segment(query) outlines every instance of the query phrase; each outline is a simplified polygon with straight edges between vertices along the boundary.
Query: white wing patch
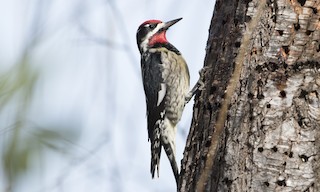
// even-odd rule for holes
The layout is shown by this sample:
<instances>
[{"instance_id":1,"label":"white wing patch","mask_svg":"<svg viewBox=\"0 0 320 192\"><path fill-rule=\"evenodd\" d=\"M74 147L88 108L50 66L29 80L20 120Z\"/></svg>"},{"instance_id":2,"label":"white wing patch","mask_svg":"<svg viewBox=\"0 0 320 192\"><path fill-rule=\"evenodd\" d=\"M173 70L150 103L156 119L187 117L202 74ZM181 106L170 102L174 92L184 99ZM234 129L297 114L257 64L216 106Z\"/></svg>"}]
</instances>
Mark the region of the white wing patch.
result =
<instances>
[{"instance_id":1,"label":"white wing patch","mask_svg":"<svg viewBox=\"0 0 320 192\"><path fill-rule=\"evenodd\" d=\"M163 100L166 94L166 84L162 83L161 84L161 88L159 92L158 93L158 98L157 105L158 107Z\"/></svg>"}]
</instances>

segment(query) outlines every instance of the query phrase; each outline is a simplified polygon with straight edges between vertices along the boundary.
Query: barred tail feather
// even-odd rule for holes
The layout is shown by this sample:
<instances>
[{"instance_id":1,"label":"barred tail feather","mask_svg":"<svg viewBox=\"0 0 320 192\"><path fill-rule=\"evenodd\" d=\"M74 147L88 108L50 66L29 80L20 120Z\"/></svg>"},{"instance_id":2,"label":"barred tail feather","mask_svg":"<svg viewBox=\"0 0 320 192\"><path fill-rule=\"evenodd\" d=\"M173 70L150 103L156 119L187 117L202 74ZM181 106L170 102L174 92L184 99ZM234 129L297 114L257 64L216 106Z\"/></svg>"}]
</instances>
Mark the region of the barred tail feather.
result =
<instances>
[{"instance_id":1,"label":"barred tail feather","mask_svg":"<svg viewBox=\"0 0 320 192\"><path fill-rule=\"evenodd\" d=\"M169 120L166 118L165 117L164 123L165 125L161 131L161 146L162 144L169 160L175 177L177 185L178 187L179 177L179 170L176 161L176 151L175 142L176 130L176 126L171 124L170 120Z\"/></svg>"},{"instance_id":2,"label":"barred tail feather","mask_svg":"<svg viewBox=\"0 0 320 192\"><path fill-rule=\"evenodd\" d=\"M175 178L177 185L179 181L179 170L175 159L175 155L174 150L170 143L163 143L164 148L170 162L172 169L173 172L175 177Z\"/></svg>"},{"instance_id":3,"label":"barred tail feather","mask_svg":"<svg viewBox=\"0 0 320 192\"><path fill-rule=\"evenodd\" d=\"M161 150L161 143L160 132L160 128L158 127L156 127L153 132L154 135L153 136L154 139L151 142L151 167L150 171L151 171L152 178L154 178L155 171L157 168L157 175L159 178L159 168L160 164Z\"/></svg>"}]
</instances>

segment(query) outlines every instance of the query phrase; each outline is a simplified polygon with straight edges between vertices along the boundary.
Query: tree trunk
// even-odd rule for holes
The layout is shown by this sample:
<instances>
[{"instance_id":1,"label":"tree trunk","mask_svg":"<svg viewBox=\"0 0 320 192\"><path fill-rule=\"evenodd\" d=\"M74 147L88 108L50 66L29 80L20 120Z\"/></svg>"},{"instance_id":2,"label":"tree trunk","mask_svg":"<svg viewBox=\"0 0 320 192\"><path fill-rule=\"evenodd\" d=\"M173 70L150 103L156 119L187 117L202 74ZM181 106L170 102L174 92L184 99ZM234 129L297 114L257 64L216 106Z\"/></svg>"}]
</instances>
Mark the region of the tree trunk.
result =
<instances>
[{"instance_id":1,"label":"tree trunk","mask_svg":"<svg viewBox=\"0 0 320 192\"><path fill-rule=\"evenodd\" d=\"M210 28L206 51L205 66L205 89L196 96L192 124L187 141L182 162L179 191L237 191L320 191L320 163L319 159L320 139L320 0L217 0Z\"/></svg>"}]
</instances>

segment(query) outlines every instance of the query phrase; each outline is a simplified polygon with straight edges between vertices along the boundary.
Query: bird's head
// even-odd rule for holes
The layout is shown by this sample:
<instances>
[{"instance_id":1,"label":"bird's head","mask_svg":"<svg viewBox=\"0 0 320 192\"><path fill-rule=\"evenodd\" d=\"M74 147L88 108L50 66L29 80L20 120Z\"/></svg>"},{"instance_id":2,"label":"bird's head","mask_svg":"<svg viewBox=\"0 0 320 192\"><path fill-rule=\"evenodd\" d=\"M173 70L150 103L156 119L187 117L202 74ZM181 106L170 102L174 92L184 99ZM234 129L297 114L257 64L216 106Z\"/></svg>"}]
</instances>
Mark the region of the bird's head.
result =
<instances>
[{"instance_id":1,"label":"bird's head","mask_svg":"<svg viewBox=\"0 0 320 192\"><path fill-rule=\"evenodd\" d=\"M138 47L140 51L140 53L142 53L148 50L148 48L155 46L157 44L164 44L168 43L167 39L166 38L166 31L173 25L182 19L183 18L180 18L166 22L163 22L159 20L150 20L146 21L140 25L137 31L137 35L136 35Z\"/></svg>"}]
</instances>

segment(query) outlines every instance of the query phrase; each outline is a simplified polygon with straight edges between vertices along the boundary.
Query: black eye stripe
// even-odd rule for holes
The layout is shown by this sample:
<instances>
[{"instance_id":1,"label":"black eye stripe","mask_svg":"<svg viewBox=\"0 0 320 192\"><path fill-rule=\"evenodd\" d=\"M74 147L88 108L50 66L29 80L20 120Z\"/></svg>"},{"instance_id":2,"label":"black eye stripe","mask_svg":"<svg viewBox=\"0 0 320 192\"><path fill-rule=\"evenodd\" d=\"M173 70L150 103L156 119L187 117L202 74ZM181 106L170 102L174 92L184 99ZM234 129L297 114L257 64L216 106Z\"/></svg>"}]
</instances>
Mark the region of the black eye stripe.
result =
<instances>
[{"instance_id":1,"label":"black eye stripe","mask_svg":"<svg viewBox=\"0 0 320 192\"><path fill-rule=\"evenodd\" d=\"M143 39L147 34L149 32L149 28L147 28L144 26L142 27L140 27L137 32L137 39L139 45Z\"/></svg>"},{"instance_id":2,"label":"black eye stripe","mask_svg":"<svg viewBox=\"0 0 320 192\"><path fill-rule=\"evenodd\" d=\"M146 28L152 29L156 28L157 24L147 24L143 26Z\"/></svg>"},{"instance_id":3,"label":"black eye stripe","mask_svg":"<svg viewBox=\"0 0 320 192\"><path fill-rule=\"evenodd\" d=\"M156 28L157 24L150 24L149 28L152 29Z\"/></svg>"},{"instance_id":4,"label":"black eye stripe","mask_svg":"<svg viewBox=\"0 0 320 192\"><path fill-rule=\"evenodd\" d=\"M138 45L140 45L141 42L146 38L147 34L156 28L159 23L148 23L144 25L142 25L138 28L136 36Z\"/></svg>"}]
</instances>

